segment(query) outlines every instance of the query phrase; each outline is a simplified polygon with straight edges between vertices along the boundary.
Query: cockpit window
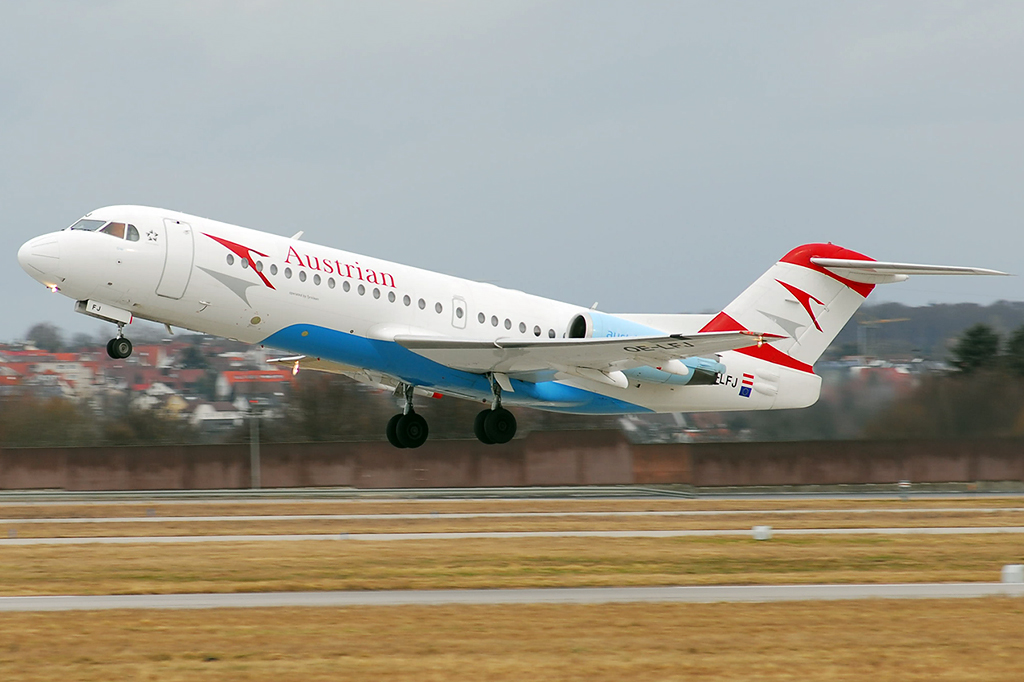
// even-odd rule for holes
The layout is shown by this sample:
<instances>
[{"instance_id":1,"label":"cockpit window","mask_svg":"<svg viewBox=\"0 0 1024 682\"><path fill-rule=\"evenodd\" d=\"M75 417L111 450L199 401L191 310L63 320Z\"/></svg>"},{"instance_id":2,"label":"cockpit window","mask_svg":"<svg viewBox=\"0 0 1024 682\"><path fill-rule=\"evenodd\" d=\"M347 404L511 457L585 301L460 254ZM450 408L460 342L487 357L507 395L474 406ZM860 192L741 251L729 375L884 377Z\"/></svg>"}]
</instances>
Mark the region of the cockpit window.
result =
<instances>
[{"instance_id":1,"label":"cockpit window","mask_svg":"<svg viewBox=\"0 0 1024 682\"><path fill-rule=\"evenodd\" d=\"M104 225L105 221L97 220L81 219L69 228L72 230L76 230L95 231Z\"/></svg>"},{"instance_id":2,"label":"cockpit window","mask_svg":"<svg viewBox=\"0 0 1024 682\"><path fill-rule=\"evenodd\" d=\"M124 223L112 222L101 229L100 231L116 237L117 238L124 239L126 227Z\"/></svg>"},{"instance_id":3,"label":"cockpit window","mask_svg":"<svg viewBox=\"0 0 1024 682\"><path fill-rule=\"evenodd\" d=\"M140 237L139 233L137 229L134 225L128 224L127 227L127 232L126 239L129 241L139 241Z\"/></svg>"}]
</instances>

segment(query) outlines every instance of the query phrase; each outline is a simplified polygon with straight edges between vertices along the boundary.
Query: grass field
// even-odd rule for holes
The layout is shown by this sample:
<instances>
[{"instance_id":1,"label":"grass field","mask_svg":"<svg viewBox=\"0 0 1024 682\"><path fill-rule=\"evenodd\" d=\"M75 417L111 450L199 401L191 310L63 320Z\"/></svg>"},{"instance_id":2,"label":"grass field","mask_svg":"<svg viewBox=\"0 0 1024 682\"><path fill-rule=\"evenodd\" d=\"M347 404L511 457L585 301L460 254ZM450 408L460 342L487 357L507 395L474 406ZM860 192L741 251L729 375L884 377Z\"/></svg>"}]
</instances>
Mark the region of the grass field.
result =
<instances>
[{"instance_id":1,"label":"grass field","mask_svg":"<svg viewBox=\"0 0 1024 682\"><path fill-rule=\"evenodd\" d=\"M952 681L1017 682L1024 678L1024 600L993 598L970 600L826 602L779 604L663 604L394 607L340 609L221 610L196 612L95 612L0 614L0 679L26 681L191 680L415 680L419 681L676 680Z\"/></svg>"},{"instance_id":2,"label":"grass field","mask_svg":"<svg viewBox=\"0 0 1024 682\"><path fill-rule=\"evenodd\" d=\"M747 528L758 523L780 528L819 527L1024 525L1021 499L881 500L712 501L694 500L362 501L39 505L0 504L0 519L140 517L131 523L4 523L0 530L21 536L338 533L338 539L315 542L0 546L0 595L294 591L303 590L738 584L867 583L997 581L1003 564L1024 562L1024 542L1019 535L903 536L787 536L760 543L747 537L635 538L531 538L365 542L342 539L340 534L362 532ZM315 680L324 679L437 680L918 680L1024 680L1024 599L987 599L725 604L531 605L30 613L0 613L0 680ZM647 510L713 512L709 514L654 517L576 516L455 519L431 516L446 513L610 512ZM190 520L189 515L426 514L416 519ZM170 522L142 522L154 516L182 517ZM769 513L827 509L829 513ZM903 509L909 512L881 513L871 509Z\"/></svg>"},{"instance_id":3,"label":"grass field","mask_svg":"<svg viewBox=\"0 0 1024 682\"><path fill-rule=\"evenodd\" d=\"M764 524L779 528L842 528L964 526L1024 526L1024 510L1019 499L931 500L925 502L822 500L728 502L692 500L547 500L339 502L208 504L165 503L158 505L0 505L0 534L22 538L120 536L223 535L236 534L321 534L427 532L746 529ZM230 520L235 516L323 515L346 514L357 518L317 519ZM506 517L448 518L440 514L515 514ZM361 518L373 514L418 515L418 518ZM678 514L666 516L615 516L615 514L651 512ZM582 513L590 516L538 516L543 513ZM136 522L103 522L103 518L140 519ZM222 517L215 521L192 521L189 517ZM75 519L79 523L60 523L58 519ZM53 518L53 523L38 522Z\"/></svg>"},{"instance_id":4,"label":"grass field","mask_svg":"<svg viewBox=\"0 0 1024 682\"><path fill-rule=\"evenodd\" d=\"M144 545L7 546L0 549L0 595L214 592L362 589L413 589L619 585L852 583L998 581L1003 564L1024 562L1024 541L1017 535L965 536L834 536L814 535L759 542L746 538L607 539L569 538L478 539L454 541L360 542L336 540L271 543L221 543L178 545Z\"/></svg>"},{"instance_id":5,"label":"grass field","mask_svg":"<svg viewBox=\"0 0 1024 682\"><path fill-rule=\"evenodd\" d=\"M583 511L744 511L821 509L859 511L865 509L902 509L926 512L930 509L1024 508L1024 499L1017 497L971 497L938 499L921 497L904 501L890 498L863 499L712 500L697 498L591 499L587 498L463 500L426 499L272 500L261 499L221 501L159 499L148 502L76 502L50 503L0 502L0 518L95 517L202 516L317 514L452 513L509 512L515 513Z\"/></svg>"}]
</instances>

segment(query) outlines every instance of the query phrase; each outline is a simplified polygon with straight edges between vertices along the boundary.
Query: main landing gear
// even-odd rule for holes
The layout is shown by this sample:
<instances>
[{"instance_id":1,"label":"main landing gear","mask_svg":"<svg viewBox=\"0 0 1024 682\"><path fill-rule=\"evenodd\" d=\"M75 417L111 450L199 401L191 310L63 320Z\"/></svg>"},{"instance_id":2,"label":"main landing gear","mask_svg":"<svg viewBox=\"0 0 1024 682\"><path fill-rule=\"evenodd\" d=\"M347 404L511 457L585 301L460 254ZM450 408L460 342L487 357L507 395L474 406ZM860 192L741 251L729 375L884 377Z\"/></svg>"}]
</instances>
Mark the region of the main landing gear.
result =
<instances>
[{"instance_id":1,"label":"main landing gear","mask_svg":"<svg viewBox=\"0 0 1024 682\"><path fill-rule=\"evenodd\" d=\"M123 329L124 325L119 323L117 337L110 340L107 344L106 349L109 356L114 359L124 359L128 357L132 354L133 348L131 341L123 336Z\"/></svg>"},{"instance_id":2,"label":"main landing gear","mask_svg":"<svg viewBox=\"0 0 1024 682\"><path fill-rule=\"evenodd\" d=\"M402 413L394 415L389 421L386 428L387 439L394 446L400 448L416 448L421 446L427 439L429 431L426 420L414 411L413 406L414 387L407 384L401 384L398 389L404 392L405 405Z\"/></svg>"},{"instance_id":3,"label":"main landing gear","mask_svg":"<svg viewBox=\"0 0 1024 682\"><path fill-rule=\"evenodd\" d=\"M395 394L404 398L403 412L393 416L387 423L386 434L388 441L397 448L418 448L427 440L429 430L426 420L413 409L414 386L403 383L396 389ZM501 406L501 387L493 377L489 376L493 397L492 406L480 412L476 417L474 423L474 433L481 442L488 445L508 443L514 437L517 429L516 419L512 413Z\"/></svg>"},{"instance_id":4,"label":"main landing gear","mask_svg":"<svg viewBox=\"0 0 1024 682\"><path fill-rule=\"evenodd\" d=\"M512 413L501 406L501 387L493 377L489 375L492 391L494 396L491 408L480 411L474 421L474 432L477 438L484 444L503 444L509 442L515 435L517 427L516 419Z\"/></svg>"}]
</instances>

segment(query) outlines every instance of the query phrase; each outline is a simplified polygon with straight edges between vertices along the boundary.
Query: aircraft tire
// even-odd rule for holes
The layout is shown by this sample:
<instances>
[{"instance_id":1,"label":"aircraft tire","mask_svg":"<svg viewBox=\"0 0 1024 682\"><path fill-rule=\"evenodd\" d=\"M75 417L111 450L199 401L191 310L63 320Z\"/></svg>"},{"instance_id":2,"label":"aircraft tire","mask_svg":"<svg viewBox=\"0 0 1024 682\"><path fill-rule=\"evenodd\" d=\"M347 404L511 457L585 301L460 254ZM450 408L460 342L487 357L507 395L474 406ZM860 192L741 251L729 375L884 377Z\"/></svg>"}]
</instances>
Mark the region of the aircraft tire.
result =
<instances>
[{"instance_id":1,"label":"aircraft tire","mask_svg":"<svg viewBox=\"0 0 1024 682\"><path fill-rule=\"evenodd\" d=\"M405 448L406 446L398 439L397 430L397 425L403 416L401 413L400 413L393 416L388 422L386 428L386 436L391 445L397 448Z\"/></svg>"},{"instance_id":2,"label":"aircraft tire","mask_svg":"<svg viewBox=\"0 0 1024 682\"><path fill-rule=\"evenodd\" d=\"M106 345L106 350L109 357L113 359L118 359L113 348L113 344L116 339L110 339Z\"/></svg>"},{"instance_id":3,"label":"aircraft tire","mask_svg":"<svg viewBox=\"0 0 1024 682\"><path fill-rule=\"evenodd\" d=\"M396 425L396 434L399 441L407 448L418 448L427 440L429 429L426 420L421 416L414 412L410 412L400 418Z\"/></svg>"},{"instance_id":4,"label":"aircraft tire","mask_svg":"<svg viewBox=\"0 0 1024 682\"><path fill-rule=\"evenodd\" d=\"M114 359L123 359L127 358L132 354L133 348L131 341L126 338L122 337L113 339L109 342L109 352Z\"/></svg>"},{"instance_id":5,"label":"aircraft tire","mask_svg":"<svg viewBox=\"0 0 1024 682\"><path fill-rule=\"evenodd\" d=\"M503 444L509 442L515 435L517 427L516 419L512 413L502 407L492 411L485 419L484 424L484 429L488 438L496 444Z\"/></svg>"},{"instance_id":6,"label":"aircraft tire","mask_svg":"<svg viewBox=\"0 0 1024 682\"><path fill-rule=\"evenodd\" d=\"M490 439L485 430L485 420L492 411L489 409L485 409L478 413L474 421L474 433L480 442L489 445L493 445L494 441Z\"/></svg>"}]
</instances>

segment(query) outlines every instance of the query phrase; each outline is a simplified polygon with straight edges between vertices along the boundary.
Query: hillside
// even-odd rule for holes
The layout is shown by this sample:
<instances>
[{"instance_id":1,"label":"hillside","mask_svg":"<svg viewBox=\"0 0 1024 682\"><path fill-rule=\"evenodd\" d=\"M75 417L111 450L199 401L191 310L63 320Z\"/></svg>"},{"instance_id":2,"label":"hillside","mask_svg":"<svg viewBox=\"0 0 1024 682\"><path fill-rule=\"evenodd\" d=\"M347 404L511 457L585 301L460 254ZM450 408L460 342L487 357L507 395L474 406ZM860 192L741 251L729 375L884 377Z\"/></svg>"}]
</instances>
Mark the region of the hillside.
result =
<instances>
[{"instance_id":1,"label":"hillside","mask_svg":"<svg viewBox=\"0 0 1024 682\"><path fill-rule=\"evenodd\" d=\"M989 325L1005 339L1011 333L1024 325L1024 302L999 301L988 306L966 303L910 307L895 302L864 306L845 327L827 351L824 359L835 359L842 356L860 354L889 358L918 357L934 360L947 359L949 347L965 329L979 323Z\"/></svg>"}]
</instances>

